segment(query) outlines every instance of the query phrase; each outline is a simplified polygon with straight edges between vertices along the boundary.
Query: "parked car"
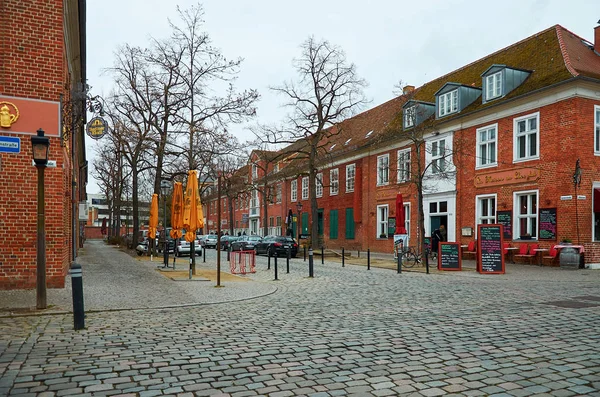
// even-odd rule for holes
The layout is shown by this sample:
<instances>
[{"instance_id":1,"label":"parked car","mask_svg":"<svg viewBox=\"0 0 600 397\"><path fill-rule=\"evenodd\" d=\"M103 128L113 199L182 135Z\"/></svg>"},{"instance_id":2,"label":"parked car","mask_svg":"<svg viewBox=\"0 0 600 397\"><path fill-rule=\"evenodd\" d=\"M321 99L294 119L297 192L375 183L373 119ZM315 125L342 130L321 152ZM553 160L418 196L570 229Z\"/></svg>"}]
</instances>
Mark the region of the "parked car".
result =
<instances>
[{"instance_id":1,"label":"parked car","mask_svg":"<svg viewBox=\"0 0 600 397\"><path fill-rule=\"evenodd\" d=\"M245 235L240 237L235 241L231 243L231 247L233 251L237 251L254 250L256 244L262 240L262 237L254 235Z\"/></svg>"},{"instance_id":2,"label":"parked car","mask_svg":"<svg viewBox=\"0 0 600 397\"><path fill-rule=\"evenodd\" d=\"M208 236L209 235L198 235L197 238L199 240L203 247L205 244L206 240Z\"/></svg>"},{"instance_id":3,"label":"parked car","mask_svg":"<svg viewBox=\"0 0 600 397\"><path fill-rule=\"evenodd\" d=\"M217 236L215 235L208 235L204 243L204 247L209 248L215 248L216 250L217 242Z\"/></svg>"},{"instance_id":4,"label":"parked car","mask_svg":"<svg viewBox=\"0 0 600 397\"><path fill-rule=\"evenodd\" d=\"M290 237L284 236L266 236L259 242L255 244L255 251L257 255L264 253L269 256L273 256L276 251L278 257L286 257L287 255L288 247L291 251L291 257L296 257L298 250L298 245L294 239Z\"/></svg>"},{"instance_id":5,"label":"parked car","mask_svg":"<svg viewBox=\"0 0 600 397\"><path fill-rule=\"evenodd\" d=\"M191 248L191 244L183 237L179 240L179 244L176 249L175 255L178 256L190 256ZM197 256L199 253L201 256L202 252L202 247L200 242L197 238L194 244L194 250Z\"/></svg>"},{"instance_id":6,"label":"parked car","mask_svg":"<svg viewBox=\"0 0 600 397\"><path fill-rule=\"evenodd\" d=\"M228 250L232 242L234 242L239 238L235 236L225 235L220 237L220 244L221 250Z\"/></svg>"}]
</instances>

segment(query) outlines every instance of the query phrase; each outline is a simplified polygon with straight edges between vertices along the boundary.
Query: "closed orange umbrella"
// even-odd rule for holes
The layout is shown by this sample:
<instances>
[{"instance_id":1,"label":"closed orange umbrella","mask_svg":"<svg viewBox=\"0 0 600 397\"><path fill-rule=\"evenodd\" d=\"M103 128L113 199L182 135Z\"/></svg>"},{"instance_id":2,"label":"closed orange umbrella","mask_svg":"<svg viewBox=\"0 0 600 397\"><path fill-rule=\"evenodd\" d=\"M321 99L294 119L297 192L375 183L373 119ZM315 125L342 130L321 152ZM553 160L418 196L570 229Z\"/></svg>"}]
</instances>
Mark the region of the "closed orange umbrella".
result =
<instances>
[{"instance_id":1,"label":"closed orange umbrella","mask_svg":"<svg viewBox=\"0 0 600 397\"><path fill-rule=\"evenodd\" d=\"M158 223L158 195L153 193L150 210L149 221L148 238L153 240L156 236L156 234Z\"/></svg>"},{"instance_id":2,"label":"closed orange umbrella","mask_svg":"<svg viewBox=\"0 0 600 397\"><path fill-rule=\"evenodd\" d=\"M186 231L185 239L189 242L195 241L196 230L204 226L202 210L200 198L198 192L198 182L196 174L196 171L189 171L184 202L183 225Z\"/></svg>"},{"instance_id":3,"label":"closed orange umbrella","mask_svg":"<svg viewBox=\"0 0 600 397\"><path fill-rule=\"evenodd\" d=\"M172 207L171 224L172 230L170 231L170 235L173 239L177 239L182 237L183 220L183 192L182 183L178 182L175 182L174 187L172 201Z\"/></svg>"}]
</instances>

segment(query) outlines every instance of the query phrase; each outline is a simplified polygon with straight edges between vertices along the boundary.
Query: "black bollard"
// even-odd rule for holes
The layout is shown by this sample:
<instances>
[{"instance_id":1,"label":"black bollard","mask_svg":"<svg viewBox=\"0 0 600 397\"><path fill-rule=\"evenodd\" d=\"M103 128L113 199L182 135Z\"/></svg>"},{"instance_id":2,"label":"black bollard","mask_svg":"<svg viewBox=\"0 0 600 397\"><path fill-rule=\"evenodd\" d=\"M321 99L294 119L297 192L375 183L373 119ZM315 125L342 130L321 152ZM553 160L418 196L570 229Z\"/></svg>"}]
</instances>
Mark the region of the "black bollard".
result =
<instances>
[{"instance_id":1,"label":"black bollard","mask_svg":"<svg viewBox=\"0 0 600 397\"><path fill-rule=\"evenodd\" d=\"M206 261L206 247L203 247L203 263L207 262Z\"/></svg>"},{"instance_id":2,"label":"black bollard","mask_svg":"<svg viewBox=\"0 0 600 397\"><path fill-rule=\"evenodd\" d=\"M274 276L275 276L274 280L278 280L278 263L277 252L275 252L274 255Z\"/></svg>"},{"instance_id":3,"label":"black bollard","mask_svg":"<svg viewBox=\"0 0 600 397\"><path fill-rule=\"evenodd\" d=\"M73 313L74 323L74 329L77 330L84 329L85 327L84 300L83 291L82 274L82 270L80 265L74 262L71 269L72 285Z\"/></svg>"},{"instance_id":4,"label":"black bollard","mask_svg":"<svg viewBox=\"0 0 600 397\"><path fill-rule=\"evenodd\" d=\"M304 262L306 262L307 256L307 247L305 246L303 247L304 257Z\"/></svg>"},{"instance_id":5,"label":"black bollard","mask_svg":"<svg viewBox=\"0 0 600 397\"><path fill-rule=\"evenodd\" d=\"M230 259L231 247L228 247L227 250L227 260L229 263Z\"/></svg>"},{"instance_id":6,"label":"black bollard","mask_svg":"<svg viewBox=\"0 0 600 397\"><path fill-rule=\"evenodd\" d=\"M358 250L357 255L358 258L360 258L360 250Z\"/></svg>"},{"instance_id":7,"label":"black bollard","mask_svg":"<svg viewBox=\"0 0 600 397\"><path fill-rule=\"evenodd\" d=\"M308 252L309 258L309 277L314 277L314 273L313 256L313 252L312 248L309 248Z\"/></svg>"},{"instance_id":8,"label":"black bollard","mask_svg":"<svg viewBox=\"0 0 600 397\"><path fill-rule=\"evenodd\" d=\"M321 250L321 263L324 264L324 248L322 245Z\"/></svg>"},{"instance_id":9,"label":"black bollard","mask_svg":"<svg viewBox=\"0 0 600 397\"><path fill-rule=\"evenodd\" d=\"M367 251L367 270L370 270L370 247Z\"/></svg>"},{"instance_id":10,"label":"black bollard","mask_svg":"<svg viewBox=\"0 0 600 397\"><path fill-rule=\"evenodd\" d=\"M267 251L268 263L268 268L266 269L270 270L271 268L271 256Z\"/></svg>"},{"instance_id":11,"label":"black bollard","mask_svg":"<svg viewBox=\"0 0 600 397\"><path fill-rule=\"evenodd\" d=\"M402 251L401 249L398 253L397 251L397 272L399 275L402 271Z\"/></svg>"},{"instance_id":12,"label":"black bollard","mask_svg":"<svg viewBox=\"0 0 600 397\"><path fill-rule=\"evenodd\" d=\"M343 247L342 249L342 267L346 266L345 265L345 251Z\"/></svg>"},{"instance_id":13,"label":"black bollard","mask_svg":"<svg viewBox=\"0 0 600 397\"><path fill-rule=\"evenodd\" d=\"M429 274L429 264L427 252L427 245L428 244L424 243L423 255L425 259L426 273L427 274Z\"/></svg>"},{"instance_id":14,"label":"black bollard","mask_svg":"<svg viewBox=\"0 0 600 397\"><path fill-rule=\"evenodd\" d=\"M289 246L287 251L286 266L286 273L289 274L290 270L290 263L291 253L291 249Z\"/></svg>"}]
</instances>

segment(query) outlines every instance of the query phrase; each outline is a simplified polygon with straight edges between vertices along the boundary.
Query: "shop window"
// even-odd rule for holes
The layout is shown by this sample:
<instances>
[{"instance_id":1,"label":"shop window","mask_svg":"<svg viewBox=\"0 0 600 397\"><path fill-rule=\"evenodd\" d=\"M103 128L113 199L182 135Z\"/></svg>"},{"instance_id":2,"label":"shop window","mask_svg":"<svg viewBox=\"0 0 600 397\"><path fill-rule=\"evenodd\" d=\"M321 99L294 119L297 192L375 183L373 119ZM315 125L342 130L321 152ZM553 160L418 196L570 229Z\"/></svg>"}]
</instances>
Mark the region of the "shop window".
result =
<instances>
[{"instance_id":1,"label":"shop window","mask_svg":"<svg viewBox=\"0 0 600 397\"><path fill-rule=\"evenodd\" d=\"M516 214L515 231L515 236L519 236L519 238L533 239L537 239L538 204L538 191L528 191L524 192L514 192L514 213Z\"/></svg>"},{"instance_id":2,"label":"shop window","mask_svg":"<svg viewBox=\"0 0 600 397\"><path fill-rule=\"evenodd\" d=\"M486 197L476 197L477 213L477 217L476 224L496 224L496 196L488 196Z\"/></svg>"}]
</instances>

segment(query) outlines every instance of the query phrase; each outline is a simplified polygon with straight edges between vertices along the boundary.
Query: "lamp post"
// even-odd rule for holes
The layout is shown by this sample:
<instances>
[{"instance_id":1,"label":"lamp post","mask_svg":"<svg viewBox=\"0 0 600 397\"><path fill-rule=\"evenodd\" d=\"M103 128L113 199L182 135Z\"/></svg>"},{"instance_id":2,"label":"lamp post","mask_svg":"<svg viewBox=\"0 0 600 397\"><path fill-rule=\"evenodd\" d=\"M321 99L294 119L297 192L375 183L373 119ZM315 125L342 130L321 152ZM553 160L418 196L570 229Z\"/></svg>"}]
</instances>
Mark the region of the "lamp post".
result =
<instances>
[{"instance_id":1,"label":"lamp post","mask_svg":"<svg viewBox=\"0 0 600 397\"><path fill-rule=\"evenodd\" d=\"M298 200L296 207L297 205L297 211L298 215L297 222L297 229L298 236L297 234L298 241L298 245L300 242L300 219L301 211L303 207L302 203L299 201Z\"/></svg>"},{"instance_id":2,"label":"lamp post","mask_svg":"<svg viewBox=\"0 0 600 397\"><path fill-rule=\"evenodd\" d=\"M44 136L44 129L37 129L37 136L31 136L33 159L38 172L37 197L37 260L36 303L37 309L44 309L47 307L46 284L46 255L45 232L45 203L44 184L45 186L44 172L48 162L49 147L50 143L49 138Z\"/></svg>"},{"instance_id":3,"label":"lamp post","mask_svg":"<svg viewBox=\"0 0 600 397\"><path fill-rule=\"evenodd\" d=\"M165 180L161 180L160 185L160 189L163 196L164 206L164 211L163 232L164 236L163 249L163 254L164 260L163 267L168 267L168 252L167 227L167 200L166 198L169 192L170 185L169 181Z\"/></svg>"}]
</instances>

